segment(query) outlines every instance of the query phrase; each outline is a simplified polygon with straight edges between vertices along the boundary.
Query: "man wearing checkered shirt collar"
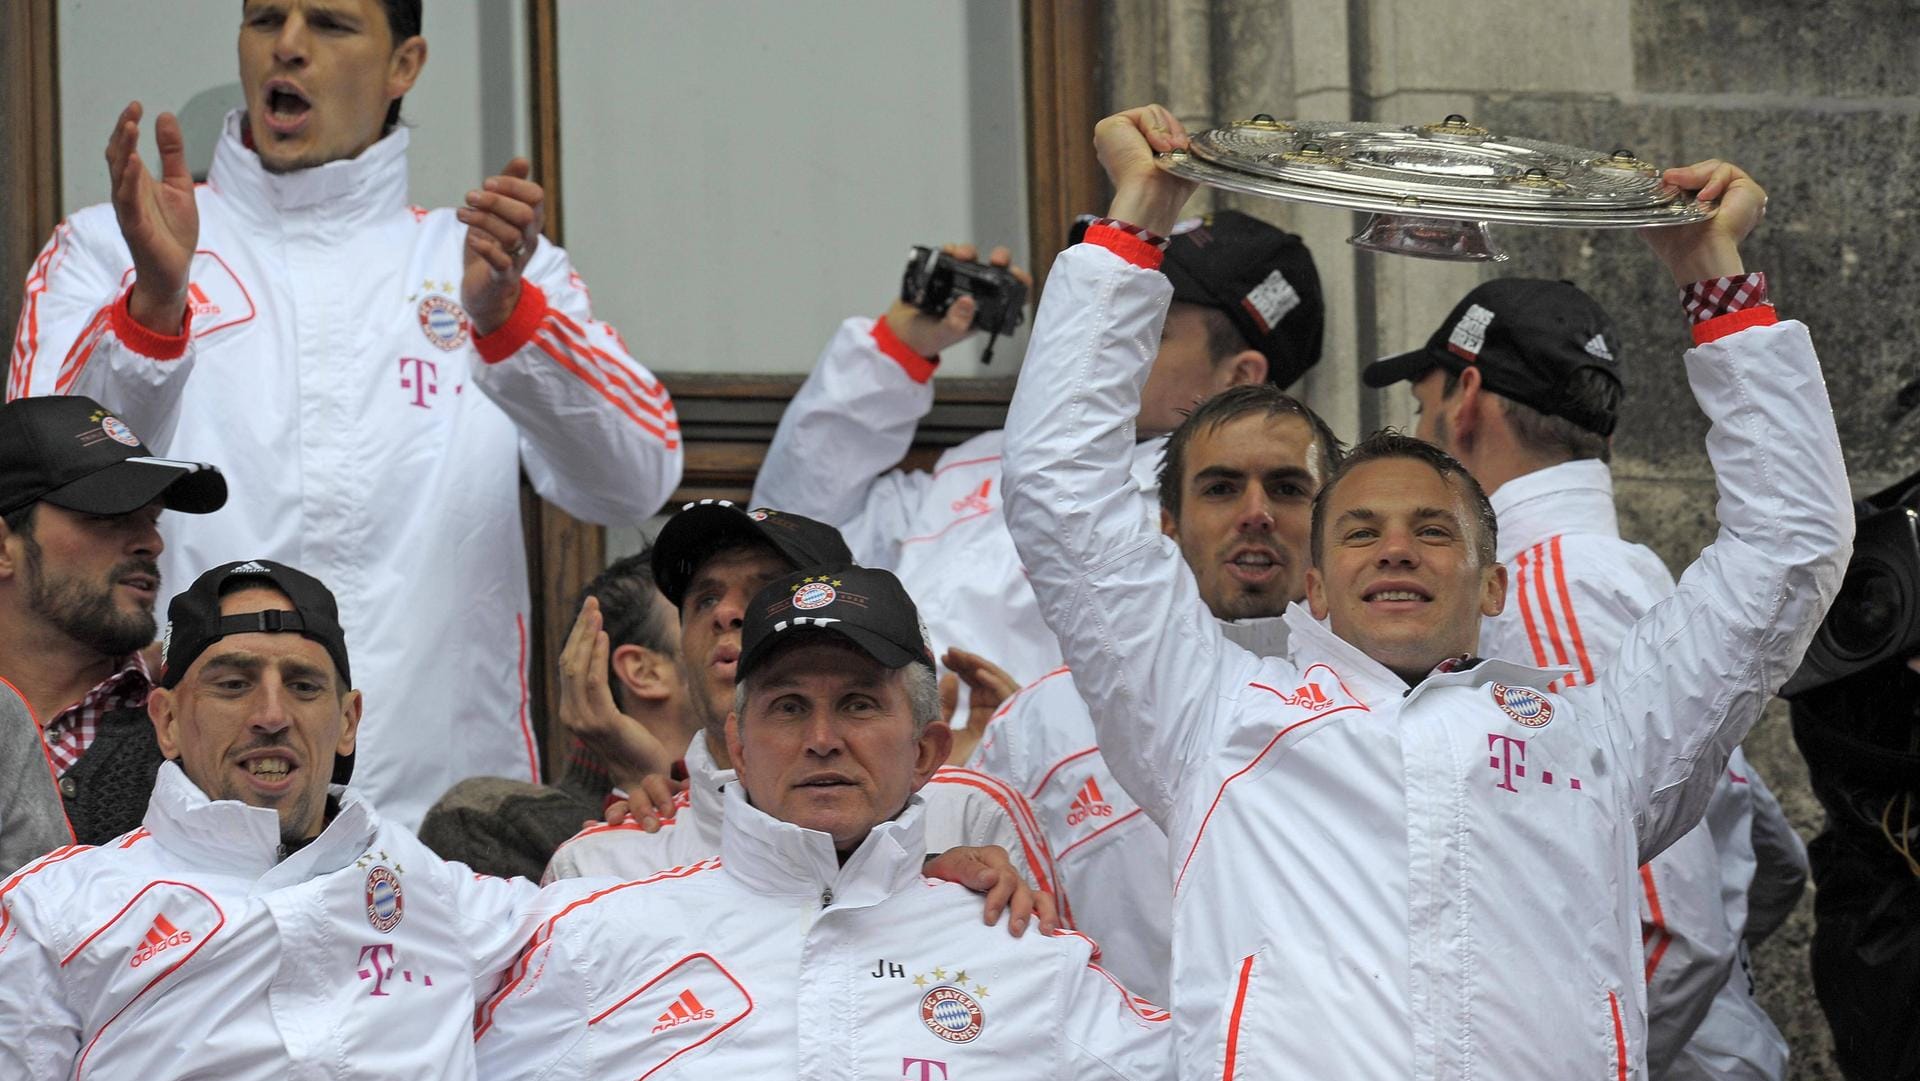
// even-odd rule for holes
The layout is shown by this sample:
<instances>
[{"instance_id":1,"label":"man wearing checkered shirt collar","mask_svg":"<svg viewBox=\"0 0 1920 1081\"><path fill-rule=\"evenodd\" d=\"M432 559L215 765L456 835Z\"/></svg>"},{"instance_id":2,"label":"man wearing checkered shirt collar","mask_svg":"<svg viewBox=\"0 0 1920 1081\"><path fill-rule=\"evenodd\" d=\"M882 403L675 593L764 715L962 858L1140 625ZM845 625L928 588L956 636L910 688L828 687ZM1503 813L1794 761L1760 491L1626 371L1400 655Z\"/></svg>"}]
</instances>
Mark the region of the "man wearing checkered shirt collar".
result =
<instances>
[{"instance_id":1,"label":"man wearing checkered shirt collar","mask_svg":"<svg viewBox=\"0 0 1920 1081\"><path fill-rule=\"evenodd\" d=\"M71 841L101 843L138 825L161 758L144 707L152 679L142 651L155 640L154 604L161 582L157 559L164 545L157 523L163 510L202 514L219 509L226 500L226 484L219 471L204 465L153 458L136 433L90 398L76 397L19 400L0 407L0 677L14 686L39 723L47 766L57 778L65 810L15 808L9 795L0 795L0 829L9 832L9 851L21 845L15 831L37 829L42 836L17 851L30 856Z\"/></svg>"}]
</instances>

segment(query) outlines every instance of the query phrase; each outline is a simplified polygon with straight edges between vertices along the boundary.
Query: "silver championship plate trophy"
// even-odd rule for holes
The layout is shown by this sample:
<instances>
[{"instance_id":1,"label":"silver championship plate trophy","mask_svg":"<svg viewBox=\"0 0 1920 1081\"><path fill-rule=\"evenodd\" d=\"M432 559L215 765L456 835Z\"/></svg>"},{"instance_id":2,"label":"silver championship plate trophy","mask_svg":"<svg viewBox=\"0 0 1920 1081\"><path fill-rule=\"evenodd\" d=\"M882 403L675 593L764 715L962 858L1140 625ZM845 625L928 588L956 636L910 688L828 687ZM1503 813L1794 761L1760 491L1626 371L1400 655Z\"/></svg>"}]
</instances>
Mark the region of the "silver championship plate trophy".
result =
<instances>
[{"instance_id":1,"label":"silver championship plate trophy","mask_svg":"<svg viewBox=\"0 0 1920 1081\"><path fill-rule=\"evenodd\" d=\"M1562 228L1631 228L1688 224L1711 218L1717 207L1663 182L1660 170L1623 149L1611 153L1493 133L1456 114L1430 125L1280 120L1264 115L1192 135L1188 149L1158 155L1158 165L1175 175L1226 190L1372 213L1349 242L1365 250L1453 261L1500 261L1506 258L1489 233L1489 223Z\"/></svg>"}]
</instances>

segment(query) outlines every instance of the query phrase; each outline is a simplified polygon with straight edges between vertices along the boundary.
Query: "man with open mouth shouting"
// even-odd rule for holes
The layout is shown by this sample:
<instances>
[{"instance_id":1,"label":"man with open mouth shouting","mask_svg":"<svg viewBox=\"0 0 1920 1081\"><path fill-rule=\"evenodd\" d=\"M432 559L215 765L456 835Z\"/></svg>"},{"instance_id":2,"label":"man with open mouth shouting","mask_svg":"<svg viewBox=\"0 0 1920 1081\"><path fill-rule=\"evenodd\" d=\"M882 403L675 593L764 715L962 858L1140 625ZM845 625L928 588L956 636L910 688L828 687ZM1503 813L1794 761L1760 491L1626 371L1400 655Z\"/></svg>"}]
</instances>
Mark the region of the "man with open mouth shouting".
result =
<instances>
[{"instance_id":1,"label":"man with open mouth shouting","mask_svg":"<svg viewBox=\"0 0 1920 1081\"><path fill-rule=\"evenodd\" d=\"M217 520L177 523L159 564L180 581L240 550L303 565L338 591L367 692L365 789L409 827L455 782L477 774L539 779L526 695L530 605L518 506L521 468L544 498L592 523L636 525L657 510L679 480L683 456L669 395L608 325L593 320L585 287L563 251L541 237L546 195L521 157L465 194L459 209L424 210L408 202L408 134L398 112L428 58L419 0L247 0L239 9L238 60L246 107L228 116L204 186L192 182L179 122L162 113L154 127L161 176L137 152L144 107L130 103L106 143L112 203L80 210L59 227L30 274L6 396L89 394L125 419L160 455L225 463L237 499Z\"/></svg>"}]
</instances>

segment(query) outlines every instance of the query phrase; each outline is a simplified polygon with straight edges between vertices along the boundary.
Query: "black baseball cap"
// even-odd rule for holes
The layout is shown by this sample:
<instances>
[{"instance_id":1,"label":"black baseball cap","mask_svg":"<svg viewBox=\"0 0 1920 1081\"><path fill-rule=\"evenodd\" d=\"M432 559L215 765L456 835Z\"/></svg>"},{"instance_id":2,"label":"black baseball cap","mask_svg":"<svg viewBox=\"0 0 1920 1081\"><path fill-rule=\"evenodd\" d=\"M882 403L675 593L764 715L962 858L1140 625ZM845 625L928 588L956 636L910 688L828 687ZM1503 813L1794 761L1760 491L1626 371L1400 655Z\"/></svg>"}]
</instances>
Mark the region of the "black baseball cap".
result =
<instances>
[{"instance_id":1,"label":"black baseball cap","mask_svg":"<svg viewBox=\"0 0 1920 1081\"><path fill-rule=\"evenodd\" d=\"M653 544L652 571L656 587L677 608L681 606L686 589L698 567L719 550L737 543L756 541L770 545L793 565L796 570L853 563L853 557L842 535L833 527L803 516L765 508L747 510L727 500L705 499L687 504L664 525Z\"/></svg>"},{"instance_id":2,"label":"black baseball cap","mask_svg":"<svg viewBox=\"0 0 1920 1081\"><path fill-rule=\"evenodd\" d=\"M0 406L0 513L9 513L40 501L83 513L105 515L130 514L159 497L167 509L191 513L209 513L222 507L228 498L225 478L211 465L153 457L131 428L92 399L80 396L44 396L19 399Z\"/></svg>"},{"instance_id":3,"label":"black baseball cap","mask_svg":"<svg viewBox=\"0 0 1920 1081\"><path fill-rule=\"evenodd\" d=\"M934 667L934 657L916 606L898 578L888 571L850 566L835 568L814 568L779 579L762 588L749 603L742 631L742 649L737 668L738 678L744 680L755 667L770 656L783 636L803 628L841 635L879 663L894 670L916 661Z\"/></svg>"},{"instance_id":4,"label":"black baseball cap","mask_svg":"<svg viewBox=\"0 0 1920 1081\"><path fill-rule=\"evenodd\" d=\"M1268 359L1269 381L1283 388L1297 381L1321 356L1325 311L1322 291L1313 258L1301 238L1243 212L1224 210L1179 223L1170 239L1160 268L1174 286L1173 300L1223 311L1248 343ZM1079 243L1092 216L1083 216L1070 231L1069 243Z\"/></svg>"},{"instance_id":5,"label":"black baseball cap","mask_svg":"<svg viewBox=\"0 0 1920 1081\"><path fill-rule=\"evenodd\" d=\"M333 594L322 582L303 572L271 560L255 559L225 563L204 573L168 604L168 620L162 639L162 674L158 684L166 689L177 686L192 663L215 642L230 635L249 633L295 633L319 643L333 660L343 685L352 686L345 640ZM293 604L292 610L272 609L235 615L220 614L221 588L232 579L257 580L284 593ZM351 777L353 754L336 756L332 782L345 785Z\"/></svg>"},{"instance_id":6,"label":"black baseball cap","mask_svg":"<svg viewBox=\"0 0 1920 1081\"><path fill-rule=\"evenodd\" d=\"M1584 368L1598 371L1623 384L1619 342L1606 311L1571 281L1506 278L1486 282L1469 292L1454 308L1422 349L1376 360L1363 370L1363 382L1376 388L1418 378L1436 366L1455 373L1476 366L1486 389L1546 414L1560 416L1597 435L1611 435L1617 419L1612 413L1600 414L1569 401L1564 389L1570 376Z\"/></svg>"}]
</instances>

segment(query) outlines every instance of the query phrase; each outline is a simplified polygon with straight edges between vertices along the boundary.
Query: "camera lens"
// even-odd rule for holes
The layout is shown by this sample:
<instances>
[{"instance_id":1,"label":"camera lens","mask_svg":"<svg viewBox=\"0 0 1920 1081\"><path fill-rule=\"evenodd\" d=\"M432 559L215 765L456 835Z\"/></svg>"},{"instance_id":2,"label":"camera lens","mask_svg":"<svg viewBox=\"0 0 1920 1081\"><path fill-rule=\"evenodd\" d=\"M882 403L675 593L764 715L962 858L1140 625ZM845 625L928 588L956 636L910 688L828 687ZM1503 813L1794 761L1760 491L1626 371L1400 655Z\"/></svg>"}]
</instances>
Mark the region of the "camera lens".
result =
<instances>
[{"instance_id":1,"label":"camera lens","mask_svg":"<svg viewBox=\"0 0 1920 1081\"><path fill-rule=\"evenodd\" d=\"M1888 646L1888 640L1904 624L1905 598L1900 580L1889 567L1880 562L1857 562L1849 569L1826 626L1836 653L1845 658L1858 658L1875 654Z\"/></svg>"}]
</instances>

